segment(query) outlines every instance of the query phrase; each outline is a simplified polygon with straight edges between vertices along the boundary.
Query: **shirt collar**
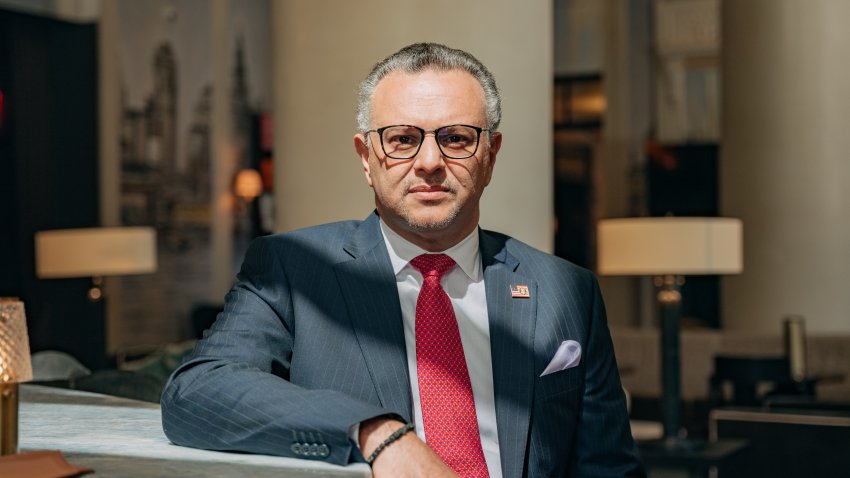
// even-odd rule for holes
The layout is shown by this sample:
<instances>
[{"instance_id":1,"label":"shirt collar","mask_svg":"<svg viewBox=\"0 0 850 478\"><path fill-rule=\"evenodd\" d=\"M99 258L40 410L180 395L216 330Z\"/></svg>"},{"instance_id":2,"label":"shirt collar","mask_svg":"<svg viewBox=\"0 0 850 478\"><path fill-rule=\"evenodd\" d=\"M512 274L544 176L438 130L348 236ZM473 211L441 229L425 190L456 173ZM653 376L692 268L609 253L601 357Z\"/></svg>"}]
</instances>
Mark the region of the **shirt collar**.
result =
<instances>
[{"instance_id":1,"label":"shirt collar","mask_svg":"<svg viewBox=\"0 0 850 478\"><path fill-rule=\"evenodd\" d=\"M476 281L481 280L481 267L478 228L475 228L472 232L458 243L441 253L450 256L471 280ZM405 239L394 231L381 219L379 223L390 258L394 273L397 277L405 267L409 266L410 261L420 255L429 252Z\"/></svg>"}]
</instances>

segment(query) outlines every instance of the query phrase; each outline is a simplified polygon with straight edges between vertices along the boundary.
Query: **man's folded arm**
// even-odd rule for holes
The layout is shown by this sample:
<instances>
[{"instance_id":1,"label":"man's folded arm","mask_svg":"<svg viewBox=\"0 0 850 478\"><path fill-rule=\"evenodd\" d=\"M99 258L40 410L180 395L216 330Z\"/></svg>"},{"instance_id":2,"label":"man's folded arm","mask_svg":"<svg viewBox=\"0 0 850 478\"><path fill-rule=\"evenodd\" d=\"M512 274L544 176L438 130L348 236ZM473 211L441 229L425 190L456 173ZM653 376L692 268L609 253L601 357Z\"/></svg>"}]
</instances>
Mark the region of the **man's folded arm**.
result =
<instances>
[{"instance_id":1,"label":"man's folded arm","mask_svg":"<svg viewBox=\"0 0 850 478\"><path fill-rule=\"evenodd\" d=\"M173 377L162 398L162 417L165 434L174 444L214 450L227 450L321 460L339 464L362 461L362 456L348 434L351 425L389 412L334 391L304 389L275 376L242 364L224 364L219 361L205 361L201 358L185 364L179 374Z\"/></svg>"},{"instance_id":2,"label":"man's folded arm","mask_svg":"<svg viewBox=\"0 0 850 478\"><path fill-rule=\"evenodd\" d=\"M174 372L166 385L161 400L163 428L166 435L174 444L214 450L227 450L321 460L340 465L363 460L362 454L349 437L351 427L360 422L381 415L398 417L390 411L336 391L306 389L289 381L292 346L292 308L285 276L274 253L266 241L255 241L246 257L238 283L227 296L225 310L183 364Z\"/></svg>"}]
</instances>

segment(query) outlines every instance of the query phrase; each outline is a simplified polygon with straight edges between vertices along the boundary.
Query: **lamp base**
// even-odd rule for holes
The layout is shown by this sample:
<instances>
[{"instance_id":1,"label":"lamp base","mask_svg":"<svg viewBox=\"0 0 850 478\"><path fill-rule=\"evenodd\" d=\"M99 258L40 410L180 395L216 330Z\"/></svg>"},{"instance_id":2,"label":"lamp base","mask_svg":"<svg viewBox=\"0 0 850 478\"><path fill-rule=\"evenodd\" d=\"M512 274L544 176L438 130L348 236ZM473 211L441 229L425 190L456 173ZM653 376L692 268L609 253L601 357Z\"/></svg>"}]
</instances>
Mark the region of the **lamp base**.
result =
<instances>
[{"instance_id":1,"label":"lamp base","mask_svg":"<svg viewBox=\"0 0 850 478\"><path fill-rule=\"evenodd\" d=\"M0 455L8 455L18 453L18 383L0 383Z\"/></svg>"},{"instance_id":2,"label":"lamp base","mask_svg":"<svg viewBox=\"0 0 850 478\"><path fill-rule=\"evenodd\" d=\"M654 468L673 469L688 469L688 476L715 476L709 471L713 468L723 470L729 459L747 446L747 440L718 440L713 442L690 440L684 437L650 442L638 441L638 448L645 466L652 472Z\"/></svg>"},{"instance_id":3,"label":"lamp base","mask_svg":"<svg viewBox=\"0 0 850 478\"><path fill-rule=\"evenodd\" d=\"M696 440L685 437L669 437L652 440L641 441L640 446L641 450L650 450L656 452L664 452L684 454L697 452L706 447L707 442L703 440Z\"/></svg>"}]
</instances>

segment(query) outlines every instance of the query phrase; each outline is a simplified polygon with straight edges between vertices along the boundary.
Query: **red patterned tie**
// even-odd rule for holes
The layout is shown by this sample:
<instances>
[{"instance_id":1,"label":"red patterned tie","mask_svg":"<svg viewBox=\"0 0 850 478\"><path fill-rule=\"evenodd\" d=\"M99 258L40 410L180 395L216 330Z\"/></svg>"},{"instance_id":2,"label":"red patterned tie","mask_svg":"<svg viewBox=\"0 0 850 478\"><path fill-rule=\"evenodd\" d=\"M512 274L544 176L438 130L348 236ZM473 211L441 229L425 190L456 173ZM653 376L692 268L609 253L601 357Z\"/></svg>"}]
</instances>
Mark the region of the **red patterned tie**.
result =
<instances>
[{"instance_id":1,"label":"red patterned tie","mask_svg":"<svg viewBox=\"0 0 850 478\"><path fill-rule=\"evenodd\" d=\"M427 443L446 464L464 478L489 476L481 444L470 380L456 319L450 299L440 284L441 277L455 266L453 259L445 254L423 254L413 259L410 264L422 273L424 280L417 302L415 323L417 372L424 429Z\"/></svg>"}]
</instances>

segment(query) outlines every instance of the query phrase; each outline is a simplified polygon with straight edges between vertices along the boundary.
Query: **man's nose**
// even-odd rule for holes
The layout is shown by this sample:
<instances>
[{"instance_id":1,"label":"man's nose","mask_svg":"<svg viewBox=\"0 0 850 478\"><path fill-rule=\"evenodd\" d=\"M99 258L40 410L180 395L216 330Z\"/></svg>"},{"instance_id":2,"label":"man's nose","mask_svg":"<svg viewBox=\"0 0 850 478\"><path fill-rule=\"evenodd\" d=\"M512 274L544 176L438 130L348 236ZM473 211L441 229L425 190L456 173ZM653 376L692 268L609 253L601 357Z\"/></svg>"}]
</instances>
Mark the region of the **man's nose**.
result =
<instances>
[{"instance_id":1,"label":"man's nose","mask_svg":"<svg viewBox=\"0 0 850 478\"><path fill-rule=\"evenodd\" d=\"M426 172L431 172L439 169L444 166L444 159L441 151L436 141L436 133L429 132L424 135L422 144L416 158L415 167ZM434 141L428 140L429 135Z\"/></svg>"}]
</instances>

